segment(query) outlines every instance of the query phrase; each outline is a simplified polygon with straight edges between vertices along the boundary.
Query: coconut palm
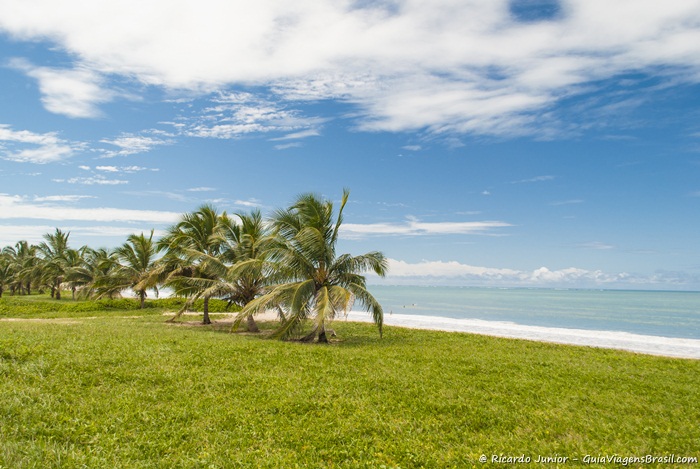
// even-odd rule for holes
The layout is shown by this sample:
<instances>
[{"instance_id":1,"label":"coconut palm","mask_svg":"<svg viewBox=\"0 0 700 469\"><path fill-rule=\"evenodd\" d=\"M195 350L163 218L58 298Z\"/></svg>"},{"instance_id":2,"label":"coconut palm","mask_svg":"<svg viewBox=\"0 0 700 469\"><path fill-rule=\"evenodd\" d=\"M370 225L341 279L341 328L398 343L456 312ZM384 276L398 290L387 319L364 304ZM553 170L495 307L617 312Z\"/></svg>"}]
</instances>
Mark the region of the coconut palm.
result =
<instances>
[{"instance_id":1,"label":"coconut palm","mask_svg":"<svg viewBox=\"0 0 700 469\"><path fill-rule=\"evenodd\" d=\"M157 253L156 244L153 240L153 229L147 238L143 233L138 235L134 234L129 235L126 242L121 246L116 248L111 255L104 252L96 252L97 268L106 271L94 284L97 297L111 297L131 288L139 297L141 309L145 307L145 300L148 290L156 287L157 279L154 273L157 269L156 257Z\"/></svg>"},{"instance_id":2,"label":"coconut palm","mask_svg":"<svg viewBox=\"0 0 700 469\"><path fill-rule=\"evenodd\" d=\"M158 243L159 249L166 251L160 263L160 271L158 275L163 279L166 286L173 288L175 294L191 298L186 305L173 320L179 316L190 303L199 297L203 298L203 324L210 324L209 311L209 299L219 295L219 290L212 287L223 273L221 262L217 260L225 245L226 234L230 229L231 221L225 212L220 214L212 205L203 205L196 211L184 214L179 222L170 228L164 237Z\"/></svg>"},{"instance_id":3,"label":"coconut palm","mask_svg":"<svg viewBox=\"0 0 700 469\"><path fill-rule=\"evenodd\" d=\"M333 219L333 203L312 194L301 194L292 206L285 210L279 210L273 215L272 222L280 237L280 244L271 250L271 258L275 264L275 279L282 282L270 288L266 294L250 302L242 311L242 315L252 314L277 307L282 317L281 325L274 334L278 337L289 337L300 332L308 319L313 320L311 330L303 336L302 340L310 341L317 337L319 342L327 342L327 325L336 317L350 308L355 300L359 301L371 315L381 334L383 321L382 307L368 291L363 273L370 270L381 276L385 275L388 263L381 252L371 252L360 256L336 255L336 246L342 221L342 213L350 194L346 189L343 194L337 217Z\"/></svg>"},{"instance_id":4,"label":"coconut palm","mask_svg":"<svg viewBox=\"0 0 700 469\"><path fill-rule=\"evenodd\" d=\"M248 214L235 214L240 220L239 224L231 225L227 235L227 247L222 254L222 259L230 264L223 279L223 284L225 292L223 296L231 302L243 308L256 298L263 294L265 288L271 280L268 259L272 247L276 246L277 240L269 226L264 222L260 211L255 210ZM237 327L244 318L247 322L247 330L254 333L259 331L253 314L240 314L233 327Z\"/></svg>"},{"instance_id":5,"label":"coconut palm","mask_svg":"<svg viewBox=\"0 0 700 469\"><path fill-rule=\"evenodd\" d=\"M45 242L41 242L38 249L42 256L41 271L42 281L51 288L51 296L57 300L61 300L61 287L65 279L69 266L69 252L68 241L70 232L65 233L57 228L53 234L49 233L44 235Z\"/></svg>"},{"instance_id":6,"label":"coconut palm","mask_svg":"<svg viewBox=\"0 0 700 469\"><path fill-rule=\"evenodd\" d=\"M112 272L118 264L118 259L115 253L104 248L93 249L89 248L84 252L84 261L82 267L73 272L73 276L78 277L82 285L80 292L80 296L90 298L101 298L105 297L112 298L119 295L121 290L115 289L111 281L112 276Z\"/></svg>"},{"instance_id":7,"label":"coconut palm","mask_svg":"<svg viewBox=\"0 0 700 469\"><path fill-rule=\"evenodd\" d=\"M4 248L3 252L9 260L13 274L12 281L9 286L13 294L17 291L21 294L25 293L30 296L33 283L39 279L39 268L40 260L37 256L38 251L38 247L30 244L27 241L23 240L16 243L13 247L9 246Z\"/></svg>"},{"instance_id":8,"label":"coconut palm","mask_svg":"<svg viewBox=\"0 0 700 469\"><path fill-rule=\"evenodd\" d=\"M9 255L4 252L0 252L0 298L2 298L2 295L6 287L10 285L13 279L14 273L12 267L11 259Z\"/></svg>"},{"instance_id":9,"label":"coconut palm","mask_svg":"<svg viewBox=\"0 0 700 469\"><path fill-rule=\"evenodd\" d=\"M65 282L70 289L71 289L72 299L75 300L78 289L85 285L89 280L83 275L85 263L85 256L91 250L86 245L77 250L73 249L67 249L65 256L65 263L66 267L65 276Z\"/></svg>"}]
</instances>

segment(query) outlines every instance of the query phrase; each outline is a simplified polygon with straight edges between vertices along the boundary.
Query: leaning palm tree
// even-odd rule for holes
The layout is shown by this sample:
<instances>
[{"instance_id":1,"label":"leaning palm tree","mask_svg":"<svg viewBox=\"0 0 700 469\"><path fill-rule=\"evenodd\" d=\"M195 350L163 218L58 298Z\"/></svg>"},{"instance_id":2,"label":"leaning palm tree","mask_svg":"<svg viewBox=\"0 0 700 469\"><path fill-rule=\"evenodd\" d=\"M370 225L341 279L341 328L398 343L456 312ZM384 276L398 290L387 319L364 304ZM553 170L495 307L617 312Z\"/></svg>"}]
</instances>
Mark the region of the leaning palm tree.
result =
<instances>
[{"instance_id":1,"label":"leaning palm tree","mask_svg":"<svg viewBox=\"0 0 700 469\"><path fill-rule=\"evenodd\" d=\"M158 244L159 249L167 251L160 262L160 271L158 275L165 285L173 289L175 294L190 298L185 306L172 320L176 319L196 298L203 297L203 324L210 324L209 311L209 298L219 296L219 291L211 286L222 276L222 266L217 260L225 244L225 236L232 222L225 212L220 215L212 205L203 205L196 211L184 214L179 222L170 228Z\"/></svg>"},{"instance_id":2,"label":"leaning palm tree","mask_svg":"<svg viewBox=\"0 0 700 469\"><path fill-rule=\"evenodd\" d=\"M281 282L270 288L266 294L250 302L241 312L241 316L258 313L269 309L277 309L282 319L280 327L275 331L275 336L283 338L299 334L302 340L309 341L316 339L320 342L327 342L327 326L338 315L347 312L355 300L359 301L371 315L381 334L383 321L383 309L367 289L363 273L370 270L383 277L387 270L387 261L381 252L371 252L360 256L336 255L336 246L342 221L342 213L350 193L345 189L337 216L333 219L333 203L322 199L313 194L301 194L292 206L285 210L279 210L273 215L272 222L280 237L279 245L270 252L275 265L274 279ZM300 334L308 319L313 323L309 332Z\"/></svg>"}]
</instances>

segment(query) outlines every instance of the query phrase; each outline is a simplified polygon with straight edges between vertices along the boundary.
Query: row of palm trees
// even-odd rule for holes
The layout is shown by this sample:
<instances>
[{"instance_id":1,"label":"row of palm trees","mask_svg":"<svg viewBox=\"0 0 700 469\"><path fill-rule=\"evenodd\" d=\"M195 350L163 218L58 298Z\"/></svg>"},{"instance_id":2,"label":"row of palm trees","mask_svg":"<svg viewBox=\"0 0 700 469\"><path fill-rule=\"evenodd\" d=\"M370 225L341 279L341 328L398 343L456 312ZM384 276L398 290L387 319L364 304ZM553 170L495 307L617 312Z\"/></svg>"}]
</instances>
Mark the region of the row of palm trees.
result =
<instances>
[{"instance_id":1,"label":"row of palm trees","mask_svg":"<svg viewBox=\"0 0 700 469\"><path fill-rule=\"evenodd\" d=\"M290 207L274 211L266 221L258 210L231 216L207 204L185 215L158 240L153 239L153 234L131 234L124 244L114 249L93 249L85 245L78 250L68 247L69 234L58 229L44 236L44 242L34 246L23 240L4 248L0 254L0 293L27 294L39 289L50 290L52 298L61 300L61 289L70 289L74 298L114 298L129 290L135 292L144 308L147 291L167 287L176 295L188 298L186 307L198 299L203 299L204 324L210 324L209 299L222 298L242 308L233 325L238 328L245 320L249 331L259 331L254 316L265 311L276 311L281 322L274 335L281 338L298 337L304 340L326 342L328 324L336 317L349 309L356 299L370 313L381 334L383 319L382 307L368 291L363 273L370 271L384 277L388 263L381 252L372 252L357 256L335 253L349 191L345 190L336 216L332 202L313 194L301 194Z\"/></svg>"}]
</instances>

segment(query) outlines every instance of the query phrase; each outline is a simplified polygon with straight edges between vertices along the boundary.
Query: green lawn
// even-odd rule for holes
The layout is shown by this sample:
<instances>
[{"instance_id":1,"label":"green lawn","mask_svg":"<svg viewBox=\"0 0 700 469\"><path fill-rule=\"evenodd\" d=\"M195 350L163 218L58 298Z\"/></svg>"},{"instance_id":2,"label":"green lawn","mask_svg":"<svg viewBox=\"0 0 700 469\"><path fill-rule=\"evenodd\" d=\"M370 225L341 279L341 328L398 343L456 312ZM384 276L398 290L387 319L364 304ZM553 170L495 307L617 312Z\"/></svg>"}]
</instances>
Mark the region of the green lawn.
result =
<instances>
[{"instance_id":1,"label":"green lawn","mask_svg":"<svg viewBox=\"0 0 700 469\"><path fill-rule=\"evenodd\" d=\"M576 459L560 466L619 467L614 464L583 464L583 456L700 456L700 361L644 356L618 351L556 345L464 334L412 330L387 327L381 340L374 326L339 322L335 327L338 337L330 346L266 340L263 335L231 334L225 327L165 324L162 309L48 312L40 301L30 320L6 320L26 316L13 299L0 299L0 361L0 468L78 468L379 467L500 467L490 461L493 454L530 457L558 455ZM647 464L643 467L670 467L666 464ZM489 463L479 463L480 455L487 455Z\"/></svg>"}]
</instances>

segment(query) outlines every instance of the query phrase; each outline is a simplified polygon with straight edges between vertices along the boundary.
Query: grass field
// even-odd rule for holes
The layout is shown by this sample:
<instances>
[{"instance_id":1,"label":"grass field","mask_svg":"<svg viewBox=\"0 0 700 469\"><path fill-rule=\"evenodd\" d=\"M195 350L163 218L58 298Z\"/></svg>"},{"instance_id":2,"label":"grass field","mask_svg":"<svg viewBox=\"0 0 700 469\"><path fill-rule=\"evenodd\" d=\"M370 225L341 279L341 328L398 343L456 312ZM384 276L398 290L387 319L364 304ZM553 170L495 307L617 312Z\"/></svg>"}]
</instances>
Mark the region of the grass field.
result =
<instances>
[{"instance_id":1,"label":"grass field","mask_svg":"<svg viewBox=\"0 0 700 469\"><path fill-rule=\"evenodd\" d=\"M142 310L91 305L93 309L57 312L43 299L30 308L12 297L0 300L0 436L0 468L217 468L240 467L507 467L490 461L493 455L531 457L535 467L538 456L569 457L560 467L618 467L622 464L584 464L583 457L700 456L700 361L644 356L618 351L557 345L464 334L386 328L383 340L372 325L337 322L338 337L329 346L267 340L263 334L230 333L221 325L166 324L161 306ZM670 467L660 462L643 467ZM488 463L478 462L486 454Z\"/></svg>"}]
</instances>

